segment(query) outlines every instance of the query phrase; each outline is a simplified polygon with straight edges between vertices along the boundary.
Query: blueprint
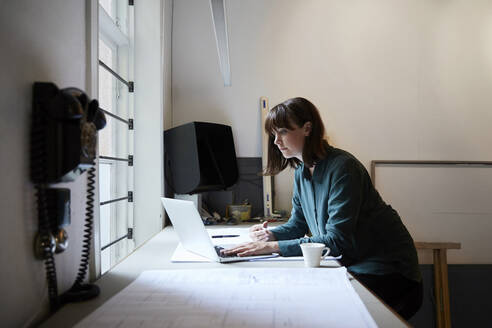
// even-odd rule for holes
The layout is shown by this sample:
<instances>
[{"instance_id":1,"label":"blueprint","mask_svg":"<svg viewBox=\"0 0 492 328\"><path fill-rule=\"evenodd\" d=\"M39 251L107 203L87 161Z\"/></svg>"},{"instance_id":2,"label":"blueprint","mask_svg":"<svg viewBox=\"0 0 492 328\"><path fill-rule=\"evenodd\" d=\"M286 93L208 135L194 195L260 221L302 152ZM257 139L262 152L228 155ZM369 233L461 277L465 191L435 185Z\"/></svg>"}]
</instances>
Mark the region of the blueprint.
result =
<instances>
[{"instance_id":1,"label":"blueprint","mask_svg":"<svg viewBox=\"0 0 492 328\"><path fill-rule=\"evenodd\" d=\"M145 271L132 283L79 323L76 327L161 327L165 328L214 327L229 327L233 328L248 327L281 327L286 328L303 327L378 327L348 280L346 268L286 268L216 269Z\"/></svg>"}]
</instances>

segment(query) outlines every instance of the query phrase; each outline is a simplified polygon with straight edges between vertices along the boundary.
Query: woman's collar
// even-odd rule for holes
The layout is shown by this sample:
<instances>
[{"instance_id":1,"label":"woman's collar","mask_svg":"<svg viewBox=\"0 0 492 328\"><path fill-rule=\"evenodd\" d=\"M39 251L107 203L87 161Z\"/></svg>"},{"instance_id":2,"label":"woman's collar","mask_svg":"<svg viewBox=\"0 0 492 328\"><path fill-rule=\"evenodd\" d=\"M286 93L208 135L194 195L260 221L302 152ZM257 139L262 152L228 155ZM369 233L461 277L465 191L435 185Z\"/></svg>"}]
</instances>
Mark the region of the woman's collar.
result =
<instances>
[{"instance_id":1,"label":"woman's collar","mask_svg":"<svg viewBox=\"0 0 492 328\"><path fill-rule=\"evenodd\" d=\"M312 177L308 167L306 166L304 162L301 161L301 166L304 178L308 179L309 180L313 179L314 181L318 181L320 173L320 170L322 170L322 166L324 166L324 161L326 161L329 157L329 153L333 150L333 146L332 146L328 144L326 156L323 158L315 162L314 168Z\"/></svg>"},{"instance_id":2,"label":"woman's collar","mask_svg":"<svg viewBox=\"0 0 492 328\"><path fill-rule=\"evenodd\" d=\"M319 174L320 167L319 167L323 160L319 160L314 166L313 174L311 176L311 173L308 166L303 163L302 164L302 169L304 178L310 180L312 179L316 181L318 180L316 179Z\"/></svg>"}]
</instances>

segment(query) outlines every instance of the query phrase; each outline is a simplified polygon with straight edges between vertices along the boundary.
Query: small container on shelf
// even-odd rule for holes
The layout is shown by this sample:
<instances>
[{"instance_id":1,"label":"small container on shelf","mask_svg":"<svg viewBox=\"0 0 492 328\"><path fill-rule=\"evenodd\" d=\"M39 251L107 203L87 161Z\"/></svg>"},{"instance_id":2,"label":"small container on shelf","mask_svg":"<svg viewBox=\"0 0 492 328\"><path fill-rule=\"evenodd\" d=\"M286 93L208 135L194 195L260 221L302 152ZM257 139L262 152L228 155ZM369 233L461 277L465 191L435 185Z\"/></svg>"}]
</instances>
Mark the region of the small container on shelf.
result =
<instances>
[{"instance_id":1,"label":"small container on shelf","mask_svg":"<svg viewBox=\"0 0 492 328\"><path fill-rule=\"evenodd\" d=\"M239 221L248 221L251 217L251 205L245 204L241 204L243 205L227 205L226 210L226 217L229 217L234 218Z\"/></svg>"}]
</instances>

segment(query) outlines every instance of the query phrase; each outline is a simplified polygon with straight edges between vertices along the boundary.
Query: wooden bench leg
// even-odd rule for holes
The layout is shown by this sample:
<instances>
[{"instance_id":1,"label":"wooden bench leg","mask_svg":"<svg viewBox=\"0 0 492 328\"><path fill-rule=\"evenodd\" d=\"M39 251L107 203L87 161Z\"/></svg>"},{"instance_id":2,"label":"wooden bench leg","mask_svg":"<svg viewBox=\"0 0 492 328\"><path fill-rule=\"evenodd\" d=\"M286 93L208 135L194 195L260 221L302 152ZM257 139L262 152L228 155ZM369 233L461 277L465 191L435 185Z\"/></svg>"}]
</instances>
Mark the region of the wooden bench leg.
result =
<instances>
[{"instance_id":1,"label":"wooden bench leg","mask_svg":"<svg viewBox=\"0 0 492 328\"><path fill-rule=\"evenodd\" d=\"M439 328L443 327L447 328L451 327L449 295L448 281L447 258L446 249L433 249L434 261L434 279L435 291L436 313L436 326Z\"/></svg>"}]
</instances>

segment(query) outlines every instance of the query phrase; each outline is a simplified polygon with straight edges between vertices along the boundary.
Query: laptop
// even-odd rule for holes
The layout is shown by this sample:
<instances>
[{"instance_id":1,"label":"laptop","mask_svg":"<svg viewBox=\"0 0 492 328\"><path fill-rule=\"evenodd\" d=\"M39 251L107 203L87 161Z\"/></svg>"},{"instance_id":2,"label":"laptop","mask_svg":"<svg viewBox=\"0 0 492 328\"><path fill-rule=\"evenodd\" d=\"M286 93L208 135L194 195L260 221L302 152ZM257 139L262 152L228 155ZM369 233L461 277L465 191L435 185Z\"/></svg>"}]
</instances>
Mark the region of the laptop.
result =
<instances>
[{"instance_id":1,"label":"laptop","mask_svg":"<svg viewBox=\"0 0 492 328\"><path fill-rule=\"evenodd\" d=\"M222 263L244 261L273 257L278 257L276 253L264 255L250 256L241 257L234 255L233 256L221 254L220 250L234 247L236 245L213 245L211 238L206 230L200 215L193 202L191 201L173 199L161 197L163 205L184 248L189 251L205 257L211 260Z\"/></svg>"}]
</instances>

